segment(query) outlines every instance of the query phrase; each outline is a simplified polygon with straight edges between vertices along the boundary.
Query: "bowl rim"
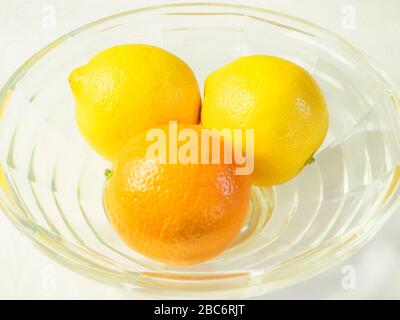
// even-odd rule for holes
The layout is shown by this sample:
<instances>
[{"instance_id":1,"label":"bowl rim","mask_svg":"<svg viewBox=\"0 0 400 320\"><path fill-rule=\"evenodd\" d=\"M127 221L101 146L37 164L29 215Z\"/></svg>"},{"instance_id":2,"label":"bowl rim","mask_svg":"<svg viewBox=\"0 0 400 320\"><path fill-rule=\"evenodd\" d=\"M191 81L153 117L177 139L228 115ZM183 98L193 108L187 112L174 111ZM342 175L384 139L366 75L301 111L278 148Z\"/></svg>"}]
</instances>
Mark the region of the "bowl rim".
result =
<instances>
[{"instance_id":1,"label":"bowl rim","mask_svg":"<svg viewBox=\"0 0 400 320\"><path fill-rule=\"evenodd\" d=\"M283 261L269 269L267 274L262 271L256 271L242 272L238 275L231 272L185 272L183 276L179 271L152 272L117 270L107 269L100 265L96 266L90 261L80 263L67 255L60 255L59 249L55 244L66 241L40 227L34 226L19 214L20 209L9 201L6 192L0 187L0 208L21 233L28 236L39 250L70 269L99 281L125 288L129 285L154 289L156 293L161 289L179 292L187 291L189 287L203 282L207 282L207 287L202 289L208 296L210 291L234 290L270 284L273 288L280 288L305 279L321 272L330 266L343 260L369 240L383 225L392 214L399 201L395 200L384 203L383 214L369 222L374 224L369 233L350 237L335 245L330 244L334 238L324 244L326 246L325 259L321 259L322 263L297 271L297 278L293 277L272 280L270 277L272 273L276 273L279 267L293 267L293 263L301 261L314 250L320 250L319 246L297 256ZM270 15L286 19L299 24L310 27L314 30L337 41L365 63L378 76L387 84L396 100L395 104L398 109L399 91L397 87L378 64L366 54L356 48L343 38L336 34L316 24L291 15L255 6L239 4L231 4L215 2L195 2L191 3L177 2L172 2L167 4L143 6L108 16L83 25L59 37L35 53L18 68L0 89L0 111L5 108L9 97L9 93L31 68L38 61L53 49L68 39L85 31L109 21L132 15L159 10L177 8L201 8L216 7L226 9L246 10ZM394 193L400 189L400 172L398 168L392 179L393 188L386 198L391 198ZM339 250L345 241L348 245L347 250ZM71 244L76 249L85 249L76 244ZM199 273L205 276L199 278ZM332 249L336 255L332 255Z\"/></svg>"}]
</instances>

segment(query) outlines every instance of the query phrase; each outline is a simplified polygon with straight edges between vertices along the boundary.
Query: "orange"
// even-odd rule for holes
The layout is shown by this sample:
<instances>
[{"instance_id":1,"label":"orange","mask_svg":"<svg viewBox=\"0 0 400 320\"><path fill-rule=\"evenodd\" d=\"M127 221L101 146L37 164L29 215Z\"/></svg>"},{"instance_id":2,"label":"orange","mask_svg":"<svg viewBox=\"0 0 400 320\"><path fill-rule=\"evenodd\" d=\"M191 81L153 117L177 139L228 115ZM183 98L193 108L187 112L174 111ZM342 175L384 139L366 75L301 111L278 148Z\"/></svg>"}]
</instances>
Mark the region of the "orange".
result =
<instances>
[{"instance_id":1,"label":"orange","mask_svg":"<svg viewBox=\"0 0 400 320\"><path fill-rule=\"evenodd\" d=\"M148 130L132 138L116 157L111 174L104 191L104 201L107 213L114 228L125 243L145 256L164 263L176 265L189 265L206 261L218 255L231 245L244 223L248 212L251 178L247 175L236 175L236 163L223 164L223 152L227 147L222 138L220 147L221 163L217 164L191 163L183 164L179 161L175 164L165 163L159 158L151 157L146 153L152 143L146 140ZM200 126L179 124L176 129L179 135L183 129L190 129L198 139L197 147L200 147L201 131ZM168 134L168 125L157 128L166 135L167 159L171 159L171 154L168 150L172 140ZM178 148L182 147L187 141L178 142Z\"/></svg>"},{"instance_id":2,"label":"orange","mask_svg":"<svg viewBox=\"0 0 400 320\"><path fill-rule=\"evenodd\" d=\"M79 128L83 136L92 148L105 158L112 161L117 153L129 139L143 130L167 123L171 119L179 122L198 124L201 102L200 94L197 82L193 72L187 64L175 55L155 46L136 44L127 44L112 47L98 53L85 65L74 70L69 77L70 86L75 100L75 117Z\"/></svg>"}]
</instances>

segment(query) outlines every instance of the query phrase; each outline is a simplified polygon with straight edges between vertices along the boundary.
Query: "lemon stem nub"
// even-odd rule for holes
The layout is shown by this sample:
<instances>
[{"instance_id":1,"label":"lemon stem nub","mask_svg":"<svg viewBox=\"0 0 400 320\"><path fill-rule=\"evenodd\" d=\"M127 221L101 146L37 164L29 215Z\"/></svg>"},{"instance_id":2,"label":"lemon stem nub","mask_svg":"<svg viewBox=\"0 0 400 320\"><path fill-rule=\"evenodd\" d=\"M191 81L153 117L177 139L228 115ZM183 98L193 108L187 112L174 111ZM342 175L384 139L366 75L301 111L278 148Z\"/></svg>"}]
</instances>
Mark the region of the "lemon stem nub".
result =
<instances>
[{"instance_id":1,"label":"lemon stem nub","mask_svg":"<svg viewBox=\"0 0 400 320\"><path fill-rule=\"evenodd\" d=\"M106 169L104 173L105 176L107 181L112 177L112 172L113 174L112 170L108 169Z\"/></svg>"},{"instance_id":2,"label":"lemon stem nub","mask_svg":"<svg viewBox=\"0 0 400 320\"><path fill-rule=\"evenodd\" d=\"M315 162L314 154L312 154L308 159L305 164L306 165L310 165L314 162Z\"/></svg>"}]
</instances>

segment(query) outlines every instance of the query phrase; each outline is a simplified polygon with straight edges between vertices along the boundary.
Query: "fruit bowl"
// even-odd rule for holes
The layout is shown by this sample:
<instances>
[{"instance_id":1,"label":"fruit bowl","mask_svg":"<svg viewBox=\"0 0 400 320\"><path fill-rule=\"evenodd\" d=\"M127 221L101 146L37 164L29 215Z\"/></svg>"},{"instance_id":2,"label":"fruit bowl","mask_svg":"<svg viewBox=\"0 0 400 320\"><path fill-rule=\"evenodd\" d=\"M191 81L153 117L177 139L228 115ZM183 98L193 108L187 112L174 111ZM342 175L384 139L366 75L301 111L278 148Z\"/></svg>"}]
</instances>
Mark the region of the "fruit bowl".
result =
<instances>
[{"instance_id":1,"label":"fruit bowl","mask_svg":"<svg viewBox=\"0 0 400 320\"><path fill-rule=\"evenodd\" d=\"M155 297L176 298L241 298L259 295L310 277L350 255L377 232L399 205L400 124L398 91L377 65L342 39L319 27L293 17L253 7L207 3L203 4L175 4L139 9L108 17L82 27L65 35L37 53L16 72L0 91L0 208L21 232L29 237L38 248L68 268L105 283L126 289L146 291ZM310 72L322 88L329 107L330 127L327 138L315 157L315 161L290 182L271 188L253 187L248 220L232 247L213 260L193 266L177 267L154 262L129 249L119 238L108 221L102 202L105 169L112 165L93 152L80 135L74 119L73 99L68 84L68 75L74 68L87 62L92 55L108 47L123 43L142 43L155 45L171 51L187 62L194 70L201 86L210 72L240 56L255 54L276 55L295 62Z\"/></svg>"}]
</instances>

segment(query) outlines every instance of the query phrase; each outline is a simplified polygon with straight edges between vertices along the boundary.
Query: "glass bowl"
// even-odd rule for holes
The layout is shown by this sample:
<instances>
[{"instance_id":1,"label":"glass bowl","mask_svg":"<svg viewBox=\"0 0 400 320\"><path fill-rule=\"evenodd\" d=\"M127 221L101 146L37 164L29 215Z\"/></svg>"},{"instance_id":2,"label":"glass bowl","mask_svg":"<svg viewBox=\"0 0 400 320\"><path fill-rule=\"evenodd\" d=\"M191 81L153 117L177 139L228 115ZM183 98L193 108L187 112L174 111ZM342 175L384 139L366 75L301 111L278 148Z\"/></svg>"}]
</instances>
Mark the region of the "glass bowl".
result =
<instances>
[{"instance_id":1,"label":"glass bowl","mask_svg":"<svg viewBox=\"0 0 400 320\"><path fill-rule=\"evenodd\" d=\"M120 14L91 23L65 35L37 53L16 72L0 91L0 169L1 179L0 208L20 231L31 239L38 248L68 268L103 282L130 290L141 290L158 297L181 298L243 298L258 295L300 281L347 257L375 234L399 204L400 119L397 90L376 64L339 37L310 23L285 15L258 8L207 3L203 4L176 4L145 8ZM91 56L105 48L122 43L146 43L162 47L180 56L193 68L201 86L207 74L237 57L252 54L276 55L293 61L307 69L321 86L329 106L330 128L327 138L315 157L316 161L288 183L271 188L253 187L248 222L230 249L211 261L190 267L174 267L152 261L129 249L118 237L108 221L101 201L104 182L104 171L112 165L96 155L83 140L74 122L74 105L68 82L68 75L76 67L86 63Z\"/></svg>"}]
</instances>

